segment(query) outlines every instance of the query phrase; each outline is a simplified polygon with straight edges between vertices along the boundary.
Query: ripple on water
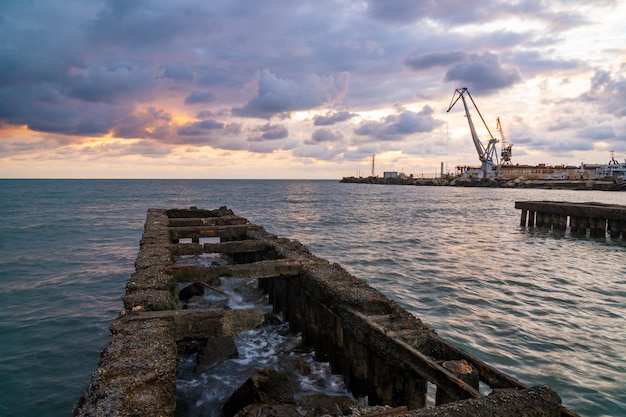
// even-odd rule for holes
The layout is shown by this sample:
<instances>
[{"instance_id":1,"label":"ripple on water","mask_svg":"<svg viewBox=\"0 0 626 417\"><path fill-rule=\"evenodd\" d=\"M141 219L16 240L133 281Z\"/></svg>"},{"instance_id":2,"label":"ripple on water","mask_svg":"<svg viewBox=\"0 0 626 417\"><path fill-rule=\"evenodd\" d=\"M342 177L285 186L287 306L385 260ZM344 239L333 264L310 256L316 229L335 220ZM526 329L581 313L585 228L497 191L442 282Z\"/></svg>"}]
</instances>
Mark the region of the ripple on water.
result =
<instances>
[{"instance_id":1,"label":"ripple on water","mask_svg":"<svg viewBox=\"0 0 626 417\"><path fill-rule=\"evenodd\" d=\"M587 417L622 416L626 407L626 355L626 272L624 268L625 240L578 237L538 228L520 227L515 200L599 201L626 205L626 194L586 191L477 189L450 187L404 187L340 184L333 181L212 181L190 180L152 181L7 181L0 186L4 204L0 209L0 290L4 299L0 309L0 356L13 359L0 362L0 414L10 416L66 416L97 365L99 351L107 345L108 325L121 307L120 295L133 268L147 207L214 207L225 205L277 235L302 241L316 255L341 264L434 327L440 335L528 384L551 384L569 408ZM63 322L59 318L59 311L80 321ZM19 368L19 372L6 372L4 367ZM33 323L48 316L39 327ZM215 395L207 389L203 396ZM67 334L63 327L75 329Z\"/></svg>"}]
</instances>

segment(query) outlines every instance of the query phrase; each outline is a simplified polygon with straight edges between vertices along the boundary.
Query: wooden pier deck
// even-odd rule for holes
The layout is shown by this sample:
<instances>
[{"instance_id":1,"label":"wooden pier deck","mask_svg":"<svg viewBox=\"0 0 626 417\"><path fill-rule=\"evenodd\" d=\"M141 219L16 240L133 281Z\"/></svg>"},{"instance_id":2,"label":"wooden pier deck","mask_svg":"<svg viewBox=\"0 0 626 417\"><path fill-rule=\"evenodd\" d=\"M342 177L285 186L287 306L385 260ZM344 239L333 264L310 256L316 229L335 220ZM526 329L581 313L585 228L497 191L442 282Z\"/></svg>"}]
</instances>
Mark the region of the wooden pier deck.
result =
<instances>
[{"instance_id":1,"label":"wooden pier deck","mask_svg":"<svg viewBox=\"0 0 626 417\"><path fill-rule=\"evenodd\" d=\"M569 225L572 234L585 236L588 232L591 237L604 237L608 234L611 238L626 237L626 206L598 203L593 202L581 203L549 201L517 201L514 208L522 210L520 222L521 226L533 226L550 228L565 231Z\"/></svg>"},{"instance_id":2,"label":"wooden pier deck","mask_svg":"<svg viewBox=\"0 0 626 417\"><path fill-rule=\"evenodd\" d=\"M529 387L438 336L435 331L375 289L352 275L340 266L314 256L301 243L273 235L223 207L217 210L187 209L149 209L135 265L136 270L129 279L123 297L124 309L110 327L111 337L84 395L74 409L73 416L173 416L176 412L176 374L183 342L193 338L209 345L211 340L228 338L240 332L260 325L264 320L261 308L233 310L214 308L180 310L179 286L198 281L202 285L220 286L219 277L257 278L259 285L267 294L275 312L281 312L293 332L302 334L303 343L315 349L316 359L331 363L333 372L342 375L349 390L359 396L367 396L370 404L395 407L393 414L414 417L454 416L549 417L578 416L562 406L559 396L547 386ZM176 266L176 256L219 252L232 260L232 264L202 267ZM426 407L429 382L436 389L437 407ZM218 238L219 242L203 243L202 238Z\"/></svg>"}]
</instances>

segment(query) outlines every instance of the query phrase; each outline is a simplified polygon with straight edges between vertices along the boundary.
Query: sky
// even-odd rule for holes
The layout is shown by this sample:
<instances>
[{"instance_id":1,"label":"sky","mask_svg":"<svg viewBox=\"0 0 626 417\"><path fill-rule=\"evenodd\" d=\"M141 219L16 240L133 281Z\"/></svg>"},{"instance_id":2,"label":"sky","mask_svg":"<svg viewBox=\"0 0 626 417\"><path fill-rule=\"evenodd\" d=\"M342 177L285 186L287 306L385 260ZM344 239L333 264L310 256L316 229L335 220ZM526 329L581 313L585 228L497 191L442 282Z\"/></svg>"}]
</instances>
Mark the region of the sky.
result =
<instances>
[{"instance_id":1,"label":"sky","mask_svg":"<svg viewBox=\"0 0 626 417\"><path fill-rule=\"evenodd\" d=\"M487 124L488 132L476 112L472 117L485 147L490 135L513 146L512 164L555 164L607 163L612 150L620 161L626 156L626 1L614 0L364 0L262 0L1 0L0 5L0 178L148 178L329 179L372 174L372 159L376 176L391 170L422 176L436 176L443 162L447 173L459 165L480 166L461 101L448 110L456 89L467 88ZM495 129L499 117L503 133Z\"/></svg>"}]
</instances>

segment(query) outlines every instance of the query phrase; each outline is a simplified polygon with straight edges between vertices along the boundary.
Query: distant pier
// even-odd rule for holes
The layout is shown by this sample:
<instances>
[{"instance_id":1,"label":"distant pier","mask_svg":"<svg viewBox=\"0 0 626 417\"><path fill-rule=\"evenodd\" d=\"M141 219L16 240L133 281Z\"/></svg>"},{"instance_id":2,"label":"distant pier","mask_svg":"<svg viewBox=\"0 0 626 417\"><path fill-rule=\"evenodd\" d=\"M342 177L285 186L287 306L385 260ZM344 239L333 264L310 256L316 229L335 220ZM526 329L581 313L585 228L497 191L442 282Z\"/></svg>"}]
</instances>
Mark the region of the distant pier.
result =
<instances>
[{"instance_id":1,"label":"distant pier","mask_svg":"<svg viewBox=\"0 0 626 417\"><path fill-rule=\"evenodd\" d=\"M590 237L604 237L608 234L611 238L626 237L626 206L590 202L586 203L558 202L554 201L516 201L515 208L521 210L520 226L536 227L545 227L565 231L569 225L572 234L584 236L588 233Z\"/></svg>"},{"instance_id":2,"label":"distant pier","mask_svg":"<svg viewBox=\"0 0 626 417\"><path fill-rule=\"evenodd\" d=\"M316 359L330 364L334 373L343 375L346 386L356 397L367 397L369 404L392 407L382 414L410 417L458 416L545 417L578 416L562 406L559 396L547 386L528 386L471 355L438 336L436 332L377 290L352 275L339 265L314 256L299 242L275 236L222 206L219 210L187 209L149 209L134 272L129 278L123 298L124 309L110 326L111 336L85 394L74 408L73 416L173 416L177 413L176 398L176 372L182 352L191 339L208 348L228 342L238 332L254 328L267 320L260 307L240 309L204 308L181 309L182 292L195 284L219 292L220 277L254 278L269 297L275 313L280 312L294 333L301 333L303 344L314 349ZM220 254L230 262L226 265L190 266L175 264L179 255ZM255 406L236 401L228 399L229 416L243 416L236 410ZM437 407L426 407L429 390L435 389ZM294 406L292 415L301 415L302 407L281 403L282 407Z\"/></svg>"},{"instance_id":3,"label":"distant pier","mask_svg":"<svg viewBox=\"0 0 626 417\"><path fill-rule=\"evenodd\" d=\"M467 187L500 188L548 189L561 190L602 191L626 191L626 183L623 179L615 180L566 180L544 179L524 179L520 178L514 179L492 178L485 179L467 178L454 176L431 178L397 177L345 177L340 180L341 183L372 184L383 185L440 186Z\"/></svg>"}]
</instances>

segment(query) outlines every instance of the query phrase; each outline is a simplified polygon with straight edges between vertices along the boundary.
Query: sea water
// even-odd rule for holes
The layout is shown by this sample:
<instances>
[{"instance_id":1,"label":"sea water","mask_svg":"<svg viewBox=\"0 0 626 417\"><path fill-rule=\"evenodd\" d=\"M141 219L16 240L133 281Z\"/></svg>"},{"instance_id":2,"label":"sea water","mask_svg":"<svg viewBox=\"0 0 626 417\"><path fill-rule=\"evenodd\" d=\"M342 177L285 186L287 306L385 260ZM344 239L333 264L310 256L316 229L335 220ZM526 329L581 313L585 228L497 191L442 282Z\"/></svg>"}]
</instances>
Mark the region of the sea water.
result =
<instances>
[{"instance_id":1,"label":"sea water","mask_svg":"<svg viewBox=\"0 0 626 417\"><path fill-rule=\"evenodd\" d=\"M626 192L395 186L344 184L335 181L231 180L0 180L0 416L67 416L86 388L109 338L108 326L123 307L120 297L133 267L148 208L227 207L278 236L300 240L316 255L338 263L403 306L449 340L475 356L529 385L548 384L558 392L566 406L583 416L626 416L626 242L622 239L578 237L563 232L519 226L520 211L513 208L516 200L591 201L626 205Z\"/></svg>"},{"instance_id":2,"label":"sea water","mask_svg":"<svg viewBox=\"0 0 626 417\"><path fill-rule=\"evenodd\" d=\"M238 353L236 357L223 360L213 364L197 364L197 352L184 355L177 370L177 401L176 416L195 417L221 417L221 406L248 378L258 370L270 368L286 373L295 382L297 387L294 391L295 401L307 395L321 394L348 397L355 400L348 391L341 376L332 374L330 363L315 361L313 350L302 345L301 334L293 334L289 329L289 324L281 320L280 312L274 319L254 329L241 332L233 338ZM268 296L260 290L255 279L221 277L218 292L206 290L203 298L210 302L224 305L231 309L260 308L266 316L272 316L272 308L268 301ZM176 259L177 264L208 266L213 262L202 262L203 256L186 256L180 258L194 258L195 261ZM190 283L180 283L181 288Z\"/></svg>"}]
</instances>

